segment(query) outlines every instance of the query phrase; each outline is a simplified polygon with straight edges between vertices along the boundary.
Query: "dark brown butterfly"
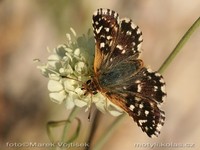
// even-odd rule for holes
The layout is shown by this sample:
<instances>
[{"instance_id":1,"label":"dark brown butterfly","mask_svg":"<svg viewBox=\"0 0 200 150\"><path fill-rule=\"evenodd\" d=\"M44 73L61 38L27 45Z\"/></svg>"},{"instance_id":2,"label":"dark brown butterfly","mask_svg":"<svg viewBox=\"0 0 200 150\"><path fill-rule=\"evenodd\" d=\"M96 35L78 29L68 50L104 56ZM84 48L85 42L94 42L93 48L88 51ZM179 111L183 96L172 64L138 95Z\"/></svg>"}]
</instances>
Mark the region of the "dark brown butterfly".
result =
<instances>
[{"instance_id":1,"label":"dark brown butterfly","mask_svg":"<svg viewBox=\"0 0 200 150\"><path fill-rule=\"evenodd\" d=\"M95 43L94 76L87 82L87 86L85 87L86 93L94 94L100 92L106 97L113 103L120 107L132 117L133 119L149 137L156 136L160 133L160 130L164 123L165 118L164 111L160 110L159 106L164 100L166 96L165 89L165 83L162 76L157 72L151 70L151 69L144 67L142 59L138 59L140 53L141 53L140 49L142 41L142 34L138 26L135 25L129 18L119 19L119 15L114 11L107 9L98 9L93 16L93 24Z\"/></svg>"}]
</instances>

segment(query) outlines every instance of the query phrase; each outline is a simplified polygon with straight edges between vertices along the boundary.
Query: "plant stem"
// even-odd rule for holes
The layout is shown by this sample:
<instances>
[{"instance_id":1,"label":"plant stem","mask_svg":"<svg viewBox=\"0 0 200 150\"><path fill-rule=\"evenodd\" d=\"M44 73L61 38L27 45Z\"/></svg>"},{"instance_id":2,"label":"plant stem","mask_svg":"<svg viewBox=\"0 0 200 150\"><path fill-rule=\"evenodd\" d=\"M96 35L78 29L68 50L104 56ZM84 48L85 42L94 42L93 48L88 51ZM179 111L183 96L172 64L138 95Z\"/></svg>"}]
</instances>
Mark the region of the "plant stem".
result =
<instances>
[{"instance_id":1,"label":"plant stem","mask_svg":"<svg viewBox=\"0 0 200 150\"><path fill-rule=\"evenodd\" d=\"M126 115L125 113L123 114L113 121L113 122L106 130L103 134L104 135L101 135L100 139L94 146L93 150L98 150L102 149L102 147L106 142L115 130L120 124L125 117Z\"/></svg>"},{"instance_id":2,"label":"plant stem","mask_svg":"<svg viewBox=\"0 0 200 150\"><path fill-rule=\"evenodd\" d=\"M200 16L193 24L181 39L177 45L166 60L164 62L159 69L158 72L163 73L169 65L174 59L178 53L182 48L188 40L192 34L200 25ZM122 121L126 114L124 114L115 119L114 121L107 129L99 139L95 146L94 146L93 150L97 150L101 149L104 144L106 143L107 139L111 136L113 132L118 126Z\"/></svg>"},{"instance_id":3,"label":"plant stem","mask_svg":"<svg viewBox=\"0 0 200 150\"><path fill-rule=\"evenodd\" d=\"M85 150L90 150L91 148L92 141L96 132L97 128L100 123L101 113L97 108L96 111L94 115L94 120L93 120L91 129L89 135L87 142L87 143L89 146L90 147L85 147Z\"/></svg>"},{"instance_id":4,"label":"plant stem","mask_svg":"<svg viewBox=\"0 0 200 150\"><path fill-rule=\"evenodd\" d=\"M77 114L80 109L79 108L75 106L71 112L67 120L68 120L66 123L62 133L62 137L61 141L64 142L68 141L67 140L66 138L68 137L66 136L70 128L70 125L73 120L77 115Z\"/></svg>"},{"instance_id":5,"label":"plant stem","mask_svg":"<svg viewBox=\"0 0 200 150\"><path fill-rule=\"evenodd\" d=\"M158 71L158 72L163 73L170 64L174 59L176 56L180 51L185 44L189 39L193 33L200 25L200 16L193 24L181 39L174 49L168 57L161 66Z\"/></svg>"}]
</instances>

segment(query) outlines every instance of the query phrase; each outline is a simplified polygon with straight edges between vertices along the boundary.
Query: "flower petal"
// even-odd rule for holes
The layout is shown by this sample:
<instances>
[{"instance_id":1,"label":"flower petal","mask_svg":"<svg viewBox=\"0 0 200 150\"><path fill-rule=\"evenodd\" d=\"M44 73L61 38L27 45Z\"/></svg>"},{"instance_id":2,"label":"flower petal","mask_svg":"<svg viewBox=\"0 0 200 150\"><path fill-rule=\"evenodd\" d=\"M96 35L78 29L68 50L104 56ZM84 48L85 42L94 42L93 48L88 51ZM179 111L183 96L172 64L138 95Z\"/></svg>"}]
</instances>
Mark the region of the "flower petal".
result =
<instances>
[{"instance_id":1,"label":"flower petal","mask_svg":"<svg viewBox=\"0 0 200 150\"><path fill-rule=\"evenodd\" d=\"M75 71L79 74L83 75L87 74L88 70L88 69L87 65L83 62L77 62L75 65Z\"/></svg>"},{"instance_id":2,"label":"flower petal","mask_svg":"<svg viewBox=\"0 0 200 150\"><path fill-rule=\"evenodd\" d=\"M66 91L74 91L75 89L78 85L77 86L77 81L70 79L65 79L64 82L64 87Z\"/></svg>"},{"instance_id":3,"label":"flower petal","mask_svg":"<svg viewBox=\"0 0 200 150\"><path fill-rule=\"evenodd\" d=\"M66 93L64 91L60 91L62 92L50 93L49 96L52 101L56 103L61 104L66 97Z\"/></svg>"},{"instance_id":4,"label":"flower petal","mask_svg":"<svg viewBox=\"0 0 200 150\"><path fill-rule=\"evenodd\" d=\"M73 97L74 97L74 93L73 92L69 92L69 93L66 99L66 104L65 102L66 109L72 109L75 105Z\"/></svg>"},{"instance_id":5,"label":"flower petal","mask_svg":"<svg viewBox=\"0 0 200 150\"><path fill-rule=\"evenodd\" d=\"M88 103L84 101L79 99L75 99L74 101L75 105L79 107L83 107L87 105Z\"/></svg>"},{"instance_id":6,"label":"flower petal","mask_svg":"<svg viewBox=\"0 0 200 150\"><path fill-rule=\"evenodd\" d=\"M48 85L48 90L52 92L57 92L63 90L63 86L62 85L59 81L53 80L49 80Z\"/></svg>"},{"instance_id":7,"label":"flower petal","mask_svg":"<svg viewBox=\"0 0 200 150\"><path fill-rule=\"evenodd\" d=\"M79 56L80 54L80 49L78 48L74 50L74 55Z\"/></svg>"}]
</instances>

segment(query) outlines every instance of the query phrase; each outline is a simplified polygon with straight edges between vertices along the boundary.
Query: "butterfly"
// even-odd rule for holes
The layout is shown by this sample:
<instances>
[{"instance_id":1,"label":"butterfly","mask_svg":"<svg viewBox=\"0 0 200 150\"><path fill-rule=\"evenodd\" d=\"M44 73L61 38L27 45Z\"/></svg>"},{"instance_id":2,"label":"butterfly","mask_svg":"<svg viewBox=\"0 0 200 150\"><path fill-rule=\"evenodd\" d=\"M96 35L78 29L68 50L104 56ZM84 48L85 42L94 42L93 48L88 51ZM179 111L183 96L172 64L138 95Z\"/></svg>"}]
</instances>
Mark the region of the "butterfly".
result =
<instances>
[{"instance_id":1,"label":"butterfly","mask_svg":"<svg viewBox=\"0 0 200 150\"><path fill-rule=\"evenodd\" d=\"M134 24L131 19L126 18L120 19L118 13L112 10L108 9L104 9L100 8L93 15L93 27L95 43L94 73L94 75L91 79L86 82L86 93L95 94L98 92L102 93L103 95L113 103L121 108L132 117L137 124L149 137L158 136L160 132L160 130L164 123L165 117L165 113L160 108L160 104L162 104L166 96L165 87L165 83L163 77L157 72L145 67L142 60L138 58L141 52L141 45L143 41L142 37L142 33L139 28L139 27Z\"/></svg>"}]
</instances>

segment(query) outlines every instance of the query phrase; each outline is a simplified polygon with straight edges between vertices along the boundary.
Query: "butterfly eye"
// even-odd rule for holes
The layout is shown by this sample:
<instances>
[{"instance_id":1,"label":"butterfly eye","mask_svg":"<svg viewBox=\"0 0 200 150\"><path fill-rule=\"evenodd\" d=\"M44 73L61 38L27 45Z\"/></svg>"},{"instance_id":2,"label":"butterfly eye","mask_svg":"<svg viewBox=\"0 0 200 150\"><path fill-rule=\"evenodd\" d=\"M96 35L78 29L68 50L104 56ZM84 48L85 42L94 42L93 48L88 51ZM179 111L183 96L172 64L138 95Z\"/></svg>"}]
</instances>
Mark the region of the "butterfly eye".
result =
<instances>
[{"instance_id":1,"label":"butterfly eye","mask_svg":"<svg viewBox=\"0 0 200 150\"><path fill-rule=\"evenodd\" d=\"M86 83L88 86L91 82L91 80L88 80Z\"/></svg>"}]
</instances>

